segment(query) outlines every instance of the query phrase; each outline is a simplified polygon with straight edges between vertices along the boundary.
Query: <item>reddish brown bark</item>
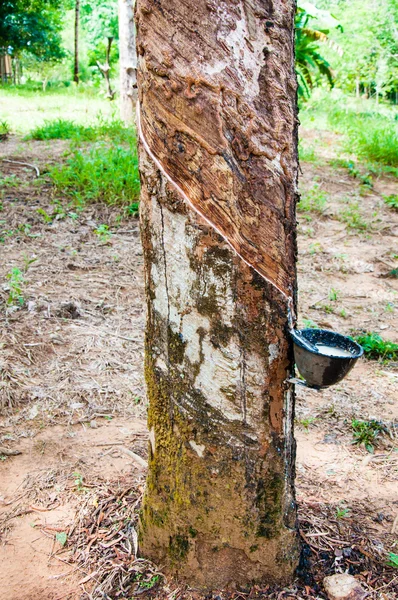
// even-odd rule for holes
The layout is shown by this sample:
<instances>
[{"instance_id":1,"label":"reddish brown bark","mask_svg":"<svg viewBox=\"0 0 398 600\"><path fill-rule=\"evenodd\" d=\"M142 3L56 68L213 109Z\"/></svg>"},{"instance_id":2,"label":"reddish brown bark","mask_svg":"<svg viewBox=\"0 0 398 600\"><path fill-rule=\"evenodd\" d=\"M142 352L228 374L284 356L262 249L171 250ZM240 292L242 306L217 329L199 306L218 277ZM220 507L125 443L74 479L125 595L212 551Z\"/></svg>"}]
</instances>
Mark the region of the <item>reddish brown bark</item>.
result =
<instances>
[{"instance_id":1,"label":"reddish brown bark","mask_svg":"<svg viewBox=\"0 0 398 600\"><path fill-rule=\"evenodd\" d=\"M155 2L141 0L137 14L141 24L137 50L141 57L140 74L142 128L149 145L166 170L195 206L229 241L237 252L263 276L291 296L291 274L294 270L294 214L296 170L296 117L294 100L296 85L293 67L293 1L225 0Z\"/></svg>"}]
</instances>

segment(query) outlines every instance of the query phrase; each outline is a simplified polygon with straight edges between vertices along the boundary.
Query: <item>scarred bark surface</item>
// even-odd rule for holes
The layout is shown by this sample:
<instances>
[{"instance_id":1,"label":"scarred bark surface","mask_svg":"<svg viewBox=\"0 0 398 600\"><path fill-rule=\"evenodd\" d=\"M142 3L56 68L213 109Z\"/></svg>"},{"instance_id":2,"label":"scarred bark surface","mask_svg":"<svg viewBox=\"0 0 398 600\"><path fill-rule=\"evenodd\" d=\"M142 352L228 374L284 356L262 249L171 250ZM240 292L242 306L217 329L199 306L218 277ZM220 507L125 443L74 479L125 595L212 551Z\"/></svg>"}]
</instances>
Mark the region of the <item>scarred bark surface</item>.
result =
<instances>
[{"instance_id":1,"label":"scarred bark surface","mask_svg":"<svg viewBox=\"0 0 398 600\"><path fill-rule=\"evenodd\" d=\"M146 269L147 319L145 371L149 399L150 467L141 520L140 551L191 584L209 588L260 581L286 581L292 576L298 557L294 489L293 390L287 380L293 366L287 326L287 297L295 292L295 190L297 169L294 71L293 66L293 1L138 0L137 19L139 62L138 80L143 140L140 147L142 237Z\"/></svg>"},{"instance_id":2,"label":"scarred bark surface","mask_svg":"<svg viewBox=\"0 0 398 600\"><path fill-rule=\"evenodd\" d=\"M237 252L264 276L290 295L292 291L291 275L294 270L294 224L296 168L295 145L296 118L294 101L296 85L293 67L293 0L175 0L165 1L139 0L137 16L140 30L137 47L140 57L140 73L142 128L151 150L201 213L210 220L230 242Z\"/></svg>"}]
</instances>

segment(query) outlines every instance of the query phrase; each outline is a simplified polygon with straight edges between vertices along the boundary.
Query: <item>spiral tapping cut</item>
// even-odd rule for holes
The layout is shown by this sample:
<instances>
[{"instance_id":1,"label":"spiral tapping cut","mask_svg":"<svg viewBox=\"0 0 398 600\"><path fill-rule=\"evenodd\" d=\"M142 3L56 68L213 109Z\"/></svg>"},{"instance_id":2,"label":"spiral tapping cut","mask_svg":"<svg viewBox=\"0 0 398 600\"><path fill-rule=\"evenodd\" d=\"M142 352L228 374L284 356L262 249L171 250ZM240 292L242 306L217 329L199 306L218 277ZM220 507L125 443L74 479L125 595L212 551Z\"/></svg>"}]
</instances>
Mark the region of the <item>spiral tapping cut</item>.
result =
<instances>
[{"instance_id":1,"label":"spiral tapping cut","mask_svg":"<svg viewBox=\"0 0 398 600\"><path fill-rule=\"evenodd\" d=\"M224 233L205 215L195 205L184 191L165 169L163 165L152 151L143 133L141 122L141 113L140 102L137 100L136 113L137 127L140 139L147 153L152 160L167 180L183 198L188 205L214 230L221 236L224 240L240 258L242 260L265 280L269 283L286 299L288 308L287 312L289 329L293 329L295 321L294 302L292 295L289 295L271 279L265 276L263 272L257 268L247 260L238 252L236 248Z\"/></svg>"}]
</instances>

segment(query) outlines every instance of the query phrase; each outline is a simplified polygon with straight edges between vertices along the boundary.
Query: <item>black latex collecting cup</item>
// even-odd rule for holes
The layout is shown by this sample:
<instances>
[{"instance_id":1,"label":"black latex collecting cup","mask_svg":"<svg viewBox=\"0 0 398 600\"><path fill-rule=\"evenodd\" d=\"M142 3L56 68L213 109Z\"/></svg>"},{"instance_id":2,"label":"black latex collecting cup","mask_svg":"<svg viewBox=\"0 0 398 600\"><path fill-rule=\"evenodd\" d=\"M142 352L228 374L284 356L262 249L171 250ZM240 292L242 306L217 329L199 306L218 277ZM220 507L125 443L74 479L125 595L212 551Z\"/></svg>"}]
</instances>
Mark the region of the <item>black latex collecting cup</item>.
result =
<instances>
[{"instance_id":1,"label":"black latex collecting cup","mask_svg":"<svg viewBox=\"0 0 398 600\"><path fill-rule=\"evenodd\" d=\"M317 329L304 329L298 331L292 330L291 334L294 344L294 355L296 364L300 373L305 380L308 386L316 388L321 388L333 385L339 382L349 373L363 353L363 348L350 338L332 331ZM312 351L303 341L302 337L315 347ZM326 347L330 349L330 355L323 351ZM331 355L334 353L342 353L341 356ZM317 350L319 345L322 349L322 351Z\"/></svg>"}]
</instances>

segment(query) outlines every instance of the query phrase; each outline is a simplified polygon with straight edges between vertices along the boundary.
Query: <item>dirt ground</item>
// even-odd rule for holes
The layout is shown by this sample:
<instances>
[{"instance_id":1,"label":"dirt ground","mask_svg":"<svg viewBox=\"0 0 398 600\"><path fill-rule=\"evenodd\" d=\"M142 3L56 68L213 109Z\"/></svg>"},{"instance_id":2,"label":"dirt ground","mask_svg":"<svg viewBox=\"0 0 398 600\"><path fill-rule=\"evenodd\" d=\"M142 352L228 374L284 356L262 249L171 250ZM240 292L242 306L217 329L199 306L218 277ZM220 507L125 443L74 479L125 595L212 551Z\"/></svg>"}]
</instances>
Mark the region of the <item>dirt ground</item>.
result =
<instances>
[{"instance_id":1,"label":"dirt ground","mask_svg":"<svg viewBox=\"0 0 398 600\"><path fill-rule=\"evenodd\" d=\"M2 187L0 200L0 440L0 598L10 600L52 600L109 597L106 593L117 580L127 597L200 598L194 591L180 590L162 578L155 566L134 560L136 511L144 481L147 431L145 424L146 401L142 374L144 318L142 259L137 219L118 221L118 209L90 205L76 218L66 211L50 222L43 215L53 213L53 189L30 167L16 162L34 164L44 173L48 164L62 160L68 142L25 142L14 136L0 143L0 178L15 175L15 184ZM387 552L398 554L398 456L397 452L398 392L398 364L363 360L340 385L320 392L297 386L296 434L297 444L297 493L304 550L298 581L289 590L256 589L214 594L208 598L324 598L322 576L347 570L355 575L374 600L398 599L398 570L386 566ZM373 188L364 190L360 178L354 178L342 167L330 166L335 141L331 135L323 134L321 163L302 163L301 188L308 191L315 183L330 196L323 214L299 213L299 303L301 324L310 322L348 334L362 330L377 332L397 343L398 281L384 276L398 265L398 213L386 206L381 195L398 194L398 182L389 176L373 177ZM386 428L373 455L353 443L352 418L381 421ZM350 228L338 216L356 198L365 229ZM7 276L17 267L22 274L23 307L16 298L9 304L11 280ZM134 585L126 583L125 564L132 564L137 573ZM94 232L100 224L108 224L113 234L106 240ZM107 517L120 511L117 529Z\"/></svg>"}]
</instances>

